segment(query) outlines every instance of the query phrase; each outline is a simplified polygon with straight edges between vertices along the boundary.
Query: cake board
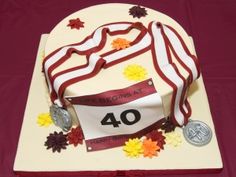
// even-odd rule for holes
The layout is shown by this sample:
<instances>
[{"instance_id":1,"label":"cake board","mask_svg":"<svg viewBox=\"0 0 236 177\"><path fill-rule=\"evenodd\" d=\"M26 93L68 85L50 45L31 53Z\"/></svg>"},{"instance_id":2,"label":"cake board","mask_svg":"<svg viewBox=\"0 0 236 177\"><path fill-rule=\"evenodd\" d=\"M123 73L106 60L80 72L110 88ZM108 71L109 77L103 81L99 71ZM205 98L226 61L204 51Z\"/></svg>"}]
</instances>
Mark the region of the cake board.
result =
<instances>
[{"instance_id":1,"label":"cake board","mask_svg":"<svg viewBox=\"0 0 236 177\"><path fill-rule=\"evenodd\" d=\"M180 147L170 147L166 146L164 151L161 152L157 158L148 159L146 158L132 159L125 157L121 147L95 152L87 152L85 145L76 148L72 147L68 147L68 150L61 152L60 154L51 152L44 147L45 138L48 134L56 130L60 131L60 128L53 126L46 128L39 127L36 122L37 115L42 112L47 112L49 105L48 95L41 69L42 56L46 40L48 35L44 34L41 39L38 53L29 93L21 131L14 167L14 171L20 176L35 175L57 175L59 176L63 174L73 175L122 174L127 174L136 172L141 170L145 174L164 174L193 173L210 172L208 171L216 172L222 169L222 162L215 133L206 93L202 78L197 81L191 86L189 94L189 99L193 112L192 119L200 120L208 124L211 128L213 132L212 140L208 145L201 147L194 146L184 141ZM182 134L182 129L178 128L177 130Z\"/></svg>"},{"instance_id":2,"label":"cake board","mask_svg":"<svg viewBox=\"0 0 236 177\"><path fill-rule=\"evenodd\" d=\"M129 176L135 174L174 174L211 172L217 172L223 167L210 110L206 93L202 77L192 84L189 93L189 101L192 107L192 115L191 119L202 121L209 125L213 133L211 142L205 146L201 147L197 147L190 144L183 140L181 146L176 148L165 146L165 150L160 153L158 157L150 159L141 157L136 159L127 158L123 152L121 147L100 151L91 152L87 153L85 145L76 147L68 146L66 151L60 153L53 153L45 148L44 143L48 134L57 131L61 131L61 129L54 126L46 128L40 127L36 124L38 113L48 112L50 102L48 92L46 87L43 73L41 72L43 55L48 35L44 34L41 38L39 49L35 65L23 121L14 167L15 173L21 176L54 176L69 175L73 176L84 175L106 175L108 176L125 175ZM182 134L182 129L177 128L177 131ZM194 46L191 50L194 52Z\"/></svg>"}]
</instances>

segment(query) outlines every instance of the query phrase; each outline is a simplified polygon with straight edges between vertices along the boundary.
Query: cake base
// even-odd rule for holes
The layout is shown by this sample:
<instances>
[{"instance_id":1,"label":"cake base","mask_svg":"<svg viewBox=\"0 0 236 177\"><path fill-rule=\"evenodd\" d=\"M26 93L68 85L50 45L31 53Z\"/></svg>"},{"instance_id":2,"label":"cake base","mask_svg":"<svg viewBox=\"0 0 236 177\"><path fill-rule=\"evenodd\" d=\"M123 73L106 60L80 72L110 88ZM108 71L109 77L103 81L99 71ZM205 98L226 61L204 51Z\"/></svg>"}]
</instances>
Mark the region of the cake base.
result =
<instances>
[{"instance_id":1,"label":"cake base","mask_svg":"<svg viewBox=\"0 0 236 177\"><path fill-rule=\"evenodd\" d=\"M216 172L223 168L222 162L211 115L209 108L208 101L203 81L201 77L191 86L189 94L189 101L192 107L192 120L199 120L208 124L212 131L213 135L210 143L201 147L194 146L188 143L184 139L181 128L177 128L176 131L180 132L182 137L183 141L180 147L171 147L166 145L164 150L161 151L158 156L151 159L142 157L138 158L130 158L126 157L121 147L106 150L91 152L87 152L85 144L75 147L69 146L60 153L54 153L50 150L46 150L44 143L48 134L57 131L61 131L61 129L52 125L46 128L38 126L36 122L38 114L49 112L49 98L43 74L41 71L42 55L48 35L44 34L41 39L38 53L30 88L21 131L14 166L15 173L21 176L60 176L64 175L67 176L90 175L125 176L152 174L174 174L193 173Z\"/></svg>"}]
</instances>

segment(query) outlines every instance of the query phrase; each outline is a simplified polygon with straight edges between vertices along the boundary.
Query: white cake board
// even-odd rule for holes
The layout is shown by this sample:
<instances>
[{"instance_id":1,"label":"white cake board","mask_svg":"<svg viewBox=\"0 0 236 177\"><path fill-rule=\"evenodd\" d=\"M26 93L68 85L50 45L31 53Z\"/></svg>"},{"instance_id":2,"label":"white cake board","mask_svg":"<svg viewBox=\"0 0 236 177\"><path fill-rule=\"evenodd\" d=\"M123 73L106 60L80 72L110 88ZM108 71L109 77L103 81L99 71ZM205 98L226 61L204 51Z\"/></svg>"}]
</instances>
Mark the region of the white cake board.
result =
<instances>
[{"instance_id":1,"label":"white cake board","mask_svg":"<svg viewBox=\"0 0 236 177\"><path fill-rule=\"evenodd\" d=\"M201 77L191 86L189 94L189 100L192 107L192 115L191 119L196 119L204 122L209 125L212 130L213 134L212 140L207 146L197 147L187 143L182 135L183 142L180 147L175 148L166 145L164 150L160 152L159 156L151 159L142 157L138 158L127 158L122 150L122 147L99 151L91 152L87 152L85 145L80 145L77 147L69 146L60 153L54 153L50 150L46 150L44 143L49 133L61 130L53 125L47 128L39 127L36 122L38 114L48 112L49 108L48 95L44 80L44 76L41 70L42 58L43 52L48 35L44 34L41 38L39 49L32 79L25 112L16 156L14 166L14 171L18 174L23 176L26 175L57 175L59 176L63 174L78 175L83 175L87 174L92 175L107 174L111 176L116 174L120 175L136 173L140 174L181 173L194 173L214 171L219 171L223 167L220 153L215 133L214 125L212 120L205 88ZM176 129L182 134L182 129L178 128Z\"/></svg>"}]
</instances>

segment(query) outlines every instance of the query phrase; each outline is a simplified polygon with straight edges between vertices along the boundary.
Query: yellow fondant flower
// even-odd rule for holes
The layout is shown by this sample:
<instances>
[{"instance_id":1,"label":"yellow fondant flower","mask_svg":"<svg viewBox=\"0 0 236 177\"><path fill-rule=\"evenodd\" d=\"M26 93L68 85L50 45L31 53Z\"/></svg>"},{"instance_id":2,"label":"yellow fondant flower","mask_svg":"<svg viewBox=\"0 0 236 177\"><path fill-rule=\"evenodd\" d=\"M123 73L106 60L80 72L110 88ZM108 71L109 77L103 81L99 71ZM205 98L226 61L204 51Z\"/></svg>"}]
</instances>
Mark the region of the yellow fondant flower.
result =
<instances>
[{"instance_id":1,"label":"yellow fondant flower","mask_svg":"<svg viewBox=\"0 0 236 177\"><path fill-rule=\"evenodd\" d=\"M165 133L166 141L167 144L173 146L173 147L177 147L181 145L182 141L182 139L180 133L179 133L175 131L173 132Z\"/></svg>"},{"instance_id":2,"label":"yellow fondant flower","mask_svg":"<svg viewBox=\"0 0 236 177\"><path fill-rule=\"evenodd\" d=\"M143 156L146 157L152 158L153 156L157 156L157 151L161 149L160 148L157 144L157 141L153 141L150 139L145 139L143 142L142 149L143 147Z\"/></svg>"},{"instance_id":3,"label":"yellow fondant flower","mask_svg":"<svg viewBox=\"0 0 236 177\"><path fill-rule=\"evenodd\" d=\"M42 113L38 115L37 123L39 126L43 126L47 127L52 124L52 119L49 113Z\"/></svg>"},{"instance_id":4,"label":"yellow fondant flower","mask_svg":"<svg viewBox=\"0 0 236 177\"><path fill-rule=\"evenodd\" d=\"M114 40L113 40L112 44L112 48L117 50L124 49L130 47L130 41L127 40L123 38L118 38Z\"/></svg>"},{"instance_id":5,"label":"yellow fondant flower","mask_svg":"<svg viewBox=\"0 0 236 177\"><path fill-rule=\"evenodd\" d=\"M141 66L136 64L131 64L133 65L129 65L125 68L123 73L124 75L128 80L139 81L146 79L147 73L146 69Z\"/></svg>"},{"instance_id":6,"label":"yellow fondant flower","mask_svg":"<svg viewBox=\"0 0 236 177\"><path fill-rule=\"evenodd\" d=\"M126 143L125 141L125 147L124 145L123 149L128 157L139 157L140 155L143 151L142 146L142 142L137 138L133 139L129 139Z\"/></svg>"}]
</instances>

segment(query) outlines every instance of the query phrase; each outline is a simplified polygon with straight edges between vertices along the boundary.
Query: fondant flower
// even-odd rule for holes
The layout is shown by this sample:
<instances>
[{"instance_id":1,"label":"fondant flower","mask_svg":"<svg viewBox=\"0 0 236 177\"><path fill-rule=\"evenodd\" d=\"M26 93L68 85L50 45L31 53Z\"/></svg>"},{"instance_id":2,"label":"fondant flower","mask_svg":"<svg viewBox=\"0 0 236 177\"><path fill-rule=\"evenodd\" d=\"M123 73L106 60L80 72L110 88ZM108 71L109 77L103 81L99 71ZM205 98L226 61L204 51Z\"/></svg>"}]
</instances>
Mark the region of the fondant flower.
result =
<instances>
[{"instance_id":1,"label":"fondant flower","mask_svg":"<svg viewBox=\"0 0 236 177\"><path fill-rule=\"evenodd\" d=\"M74 19L70 19L69 22L69 23L70 24L66 25L72 29L78 29L79 31L79 29L84 27L84 22L83 22L78 18Z\"/></svg>"},{"instance_id":2,"label":"fondant flower","mask_svg":"<svg viewBox=\"0 0 236 177\"><path fill-rule=\"evenodd\" d=\"M162 124L161 129L164 130L165 133L171 132L175 130L176 126L176 125L173 124L169 117L168 117L166 121L167 122L165 122Z\"/></svg>"},{"instance_id":3,"label":"fondant flower","mask_svg":"<svg viewBox=\"0 0 236 177\"><path fill-rule=\"evenodd\" d=\"M67 135L63 134L63 132L61 132L57 133L56 130L54 133L50 133L48 137L47 136L47 140L44 145L47 146L47 150L48 149L52 148L52 152L56 152L56 151L60 153L61 151L61 149L66 149L67 144L68 146L67 139Z\"/></svg>"},{"instance_id":4,"label":"fondant flower","mask_svg":"<svg viewBox=\"0 0 236 177\"><path fill-rule=\"evenodd\" d=\"M152 139L150 140L155 141L158 143L156 144L160 147L159 151L160 149L164 149L164 147L165 143L166 145L165 138L162 133L162 131L154 130L152 131L146 135L147 140L148 139Z\"/></svg>"},{"instance_id":5,"label":"fondant flower","mask_svg":"<svg viewBox=\"0 0 236 177\"><path fill-rule=\"evenodd\" d=\"M175 131L173 132L165 133L166 141L167 144L173 146L173 147L177 147L181 145L182 141L181 135L177 132Z\"/></svg>"},{"instance_id":6,"label":"fondant flower","mask_svg":"<svg viewBox=\"0 0 236 177\"><path fill-rule=\"evenodd\" d=\"M126 143L125 141L125 147L124 145L123 149L128 157L139 157L140 155L143 151L142 146L142 142L137 138L133 139L129 139Z\"/></svg>"},{"instance_id":7,"label":"fondant flower","mask_svg":"<svg viewBox=\"0 0 236 177\"><path fill-rule=\"evenodd\" d=\"M143 150L143 156L146 157L152 158L153 156L157 156L157 151L160 150L160 147L158 146L156 141L152 141L151 139L145 139L143 142L142 146Z\"/></svg>"},{"instance_id":8,"label":"fondant flower","mask_svg":"<svg viewBox=\"0 0 236 177\"><path fill-rule=\"evenodd\" d=\"M114 39L112 43L112 48L117 50L124 49L130 47L130 41L127 40L123 38L116 38L118 39Z\"/></svg>"},{"instance_id":9,"label":"fondant flower","mask_svg":"<svg viewBox=\"0 0 236 177\"><path fill-rule=\"evenodd\" d=\"M136 64L131 64L133 65L129 65L125 68L123 73L124 75L128 80L139 81L146 79L147 73L146 69L141 66Z\"/></svg>"},{"instance_id":10,"label":"fondant flower","mask_svg":"<svg viewBox=\"0 0 236 177\"><path fill-rule=\"evenodd\" d=\"M70 132L67 134L67 138L69 142L69 144L73 144L75 147L79 144L83 144L83 140L84 138L82 130L80 126L79 126L75 128L72 128Z\"/></svg>"},{"instance_id":11,"label":"fondant flower","mask_svg":"<svg viewBox=\"0 0 236 177\"><path fill-rule=\"evenodd\" d=\"M42 113L40 114L39 114L37 119L37 123L39 126L43 126L47 127L53 123L52 120L52 119L49 113Z\"/></svg>"},{"instance_id":12,"label":"fondant flower","mask_svg":"<svg viewBox=\"0 0 236 177\"><path fill-rule=\"evenodd\" d=\"M145 8L141 7L138 5L136 6L134 6L129 9L129 15L132 15L134 19L135 17L139 18L144 17L147 15L147 10Z\"/></svg>"}]
</instances>

